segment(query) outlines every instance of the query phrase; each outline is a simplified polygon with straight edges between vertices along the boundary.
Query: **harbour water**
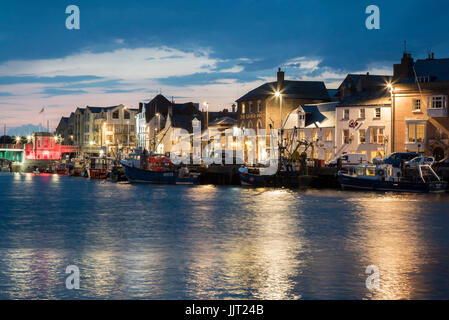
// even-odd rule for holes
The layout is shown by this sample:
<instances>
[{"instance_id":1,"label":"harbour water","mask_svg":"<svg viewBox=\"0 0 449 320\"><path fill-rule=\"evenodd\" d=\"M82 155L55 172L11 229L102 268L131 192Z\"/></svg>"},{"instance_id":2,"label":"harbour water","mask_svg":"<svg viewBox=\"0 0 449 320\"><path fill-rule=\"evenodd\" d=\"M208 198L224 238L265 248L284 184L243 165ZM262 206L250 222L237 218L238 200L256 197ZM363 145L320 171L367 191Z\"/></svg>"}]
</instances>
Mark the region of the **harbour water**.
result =
<instances>
[{"instance_id":1,"label":"harbour water","mask_svg":"<svg viewBox=\"0 0 449 320\"><path fill-rule=\"evenodd\" d=\"M449 299L449 195L410 195L386 193L371 193L318 190L301 191L205 186L153 186L116 183L53 175L5 174L0 175L0 299L248 299ZM66 289L66 268L74 264L80 269L80 290ZM366 288L366 268L371 265L379 267L379 290L371 291Z\"/></svg>"}]
</instances>

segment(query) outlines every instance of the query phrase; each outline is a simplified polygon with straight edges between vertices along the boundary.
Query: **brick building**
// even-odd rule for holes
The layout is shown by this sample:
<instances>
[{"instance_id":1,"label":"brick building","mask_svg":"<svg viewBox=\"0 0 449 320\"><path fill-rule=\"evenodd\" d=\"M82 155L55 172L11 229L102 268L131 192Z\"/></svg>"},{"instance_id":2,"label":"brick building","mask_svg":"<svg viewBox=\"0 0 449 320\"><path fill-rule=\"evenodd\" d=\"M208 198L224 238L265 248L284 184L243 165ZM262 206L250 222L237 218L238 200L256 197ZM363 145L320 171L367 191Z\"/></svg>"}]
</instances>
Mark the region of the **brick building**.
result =
<instances>
[{"instance_id":1,"label":"brick building","mask_svg":"<svg viewBox=\"0 0 449 320\"><path fill-rule=\"evenodd\" d=\"M404 53L400 64L394 65L394 73L393 82L391 86L392 104L393 111L392 132L393 139L392 152L423 152L428 155L432 155L438 160L449 156L449 126L448 107L449 85L449 59L435 59L433 53L426 59L414 60L410 53Z\"/></svg>"}]
</instances>

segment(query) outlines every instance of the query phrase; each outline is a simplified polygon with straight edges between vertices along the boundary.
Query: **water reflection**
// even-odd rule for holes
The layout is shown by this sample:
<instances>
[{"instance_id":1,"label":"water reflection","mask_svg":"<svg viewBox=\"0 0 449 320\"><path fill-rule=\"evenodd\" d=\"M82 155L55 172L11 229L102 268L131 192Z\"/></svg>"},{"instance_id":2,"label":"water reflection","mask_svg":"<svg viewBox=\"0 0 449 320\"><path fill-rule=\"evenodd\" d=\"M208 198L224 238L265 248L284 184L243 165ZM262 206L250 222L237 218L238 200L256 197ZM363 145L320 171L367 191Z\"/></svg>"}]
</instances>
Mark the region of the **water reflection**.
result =
<instances>
[{"instance_id":1,"label":"water reflection","mask_svg":"<svg viewBox=\"0 0 449 320\"><path fill-rule=\"evenodd\" d=\"M78 178L13 174L0 176L0 222L0 299L48 298L116 299L131 298L156 299L323 299L387 299L434 298L445 299L449 297L449 257L447 253L449 218L447 195L436 197L312 190L305 193L285 190L228 188L208 186L193 187L181 186L146 186L96 181ZM65 288L66 266L76 264L81 271L81 291L70 291ZM365 286L367 265L378 265L381 273L380 290L372 293Z\"/></svg>"},{"instance_id":2,"label":"water reflection","mask_svg":"<svg viewBox=\"0 0 449 320\"><path fill-rule=\"evenodd\" d=\"M422 272L421 266L427 263L426 258L426 234L421 233L419 221L415 216L421 214L415 210L419 206L420 200L411 196L390 195L384 196L375 195L365 199L350 199L352 203L359 208L356 227L361 239L357 239L360 256L360 262L365 265L377 265L380 270L380 289L372 293L367 293L367 298L384 299L410 299L414 296L414 292L423 285L413 281L413 275Z\"/></svg>"}]
</instances>

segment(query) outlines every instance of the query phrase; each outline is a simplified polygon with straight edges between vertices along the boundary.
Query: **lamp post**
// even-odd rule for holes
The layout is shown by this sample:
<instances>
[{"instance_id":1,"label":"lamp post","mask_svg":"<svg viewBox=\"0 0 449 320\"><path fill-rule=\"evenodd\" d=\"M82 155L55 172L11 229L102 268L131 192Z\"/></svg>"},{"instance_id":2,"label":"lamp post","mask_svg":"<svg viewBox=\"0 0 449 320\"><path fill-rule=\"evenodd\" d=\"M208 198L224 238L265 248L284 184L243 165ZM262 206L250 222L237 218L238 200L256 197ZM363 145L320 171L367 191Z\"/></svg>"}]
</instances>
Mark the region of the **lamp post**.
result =
<instances>
[{"instance_id":1,"label":"lamp post","mask_svg":"<svg viewBox=\"0 0 449 320\"><path fill-rule=\"evenodd\" d=\"M206 121L205 128L208 129L209 117L209 113L208 115L209 109L209 104L208 102L204 102L203 104L206 108Z\"/></svg>"}]
</instances>

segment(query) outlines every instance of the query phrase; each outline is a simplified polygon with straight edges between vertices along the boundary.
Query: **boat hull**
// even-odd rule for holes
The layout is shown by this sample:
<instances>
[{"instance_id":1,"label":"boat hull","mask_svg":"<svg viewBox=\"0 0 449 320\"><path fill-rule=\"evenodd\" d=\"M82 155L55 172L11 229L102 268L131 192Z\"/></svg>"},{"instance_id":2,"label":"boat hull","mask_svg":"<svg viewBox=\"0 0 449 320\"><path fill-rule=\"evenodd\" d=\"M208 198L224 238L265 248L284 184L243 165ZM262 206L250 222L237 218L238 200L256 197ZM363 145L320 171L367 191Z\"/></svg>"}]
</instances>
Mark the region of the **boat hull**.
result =
<instances>
[{"instance_id":1,"label":"boat hull","mask_svg":"<svg viewBox=\"0 0 449 320\"><path fill-rule=\"evenodd\" d=\"M270 175L262 175L247 173L240 173L240 181L243 186L262 187L276 187L299 188L305 188L309 187L314 177L310 176L301 175L294 173L289 173Z\"/></svg>"},{"instance_id":2,"label":"boat hull","mask_svg":"<svg viewBox=\"0 0 449 320\"><path fill-rule=\"evenodd\" d=\"M342 187L348 189L382 191L407 192L410 193L434 193L445 192L447 185L445 182L433 182L429 183L413 182L397 182L376 180L364 179L359 178L351 176L344 174L339 174L338 179L339 182Z\"/></svg>"},{"instance_id":3,"label":"boat hull","mask_svg":"<svg viewBox=\"0 0 449 320\"><path fill-rule=\"evenodd\" d=\"M88 169L88 177L91 179L106 179L107 177L107 170L105 169Z\"/></svg>"},{"instance_id":4,"label":"boat hull","mask_svg":"<svg viewBox=\"0 0 449 320\"><path fill-rule=\"evenodd\" d=\"M133 167L122 164L124 171L125 175L129 182L134 183L157 184L171 184L188 185L199 184L200 180L200 175L189 175L189 177L179 177L176 171L155 171L145 170L138 168Z\"/></svg>"}]
</instances>

